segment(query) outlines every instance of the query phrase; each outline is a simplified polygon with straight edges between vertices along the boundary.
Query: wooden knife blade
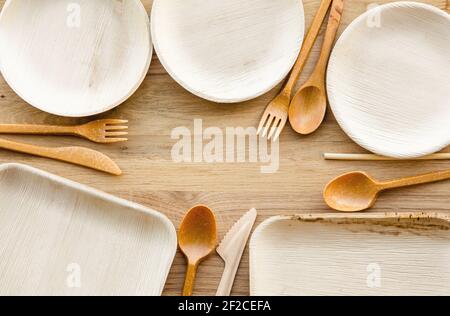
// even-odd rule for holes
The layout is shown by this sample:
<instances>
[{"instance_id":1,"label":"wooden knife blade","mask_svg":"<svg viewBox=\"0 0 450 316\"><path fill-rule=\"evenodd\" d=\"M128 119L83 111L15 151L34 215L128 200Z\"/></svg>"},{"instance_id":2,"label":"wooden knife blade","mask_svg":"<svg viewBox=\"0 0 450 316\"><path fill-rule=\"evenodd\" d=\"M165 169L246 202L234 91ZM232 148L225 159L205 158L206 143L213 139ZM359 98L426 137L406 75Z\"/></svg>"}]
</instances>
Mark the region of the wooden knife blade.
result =
<instances>
[{"instance_id":1,"label":"wooden knife blade","mask_svg":"<svg viewBox=\"0 0 450 316\"><path fill-rule=\"evenodd\" d=\"M229 296L231 292L235 277L244 251L251 232L257 217L257 213L256 209L252 209L237 221L225 236L216 251L221 256L225 263L225 268L216 296Z\"/></svg>"}]
</instances>

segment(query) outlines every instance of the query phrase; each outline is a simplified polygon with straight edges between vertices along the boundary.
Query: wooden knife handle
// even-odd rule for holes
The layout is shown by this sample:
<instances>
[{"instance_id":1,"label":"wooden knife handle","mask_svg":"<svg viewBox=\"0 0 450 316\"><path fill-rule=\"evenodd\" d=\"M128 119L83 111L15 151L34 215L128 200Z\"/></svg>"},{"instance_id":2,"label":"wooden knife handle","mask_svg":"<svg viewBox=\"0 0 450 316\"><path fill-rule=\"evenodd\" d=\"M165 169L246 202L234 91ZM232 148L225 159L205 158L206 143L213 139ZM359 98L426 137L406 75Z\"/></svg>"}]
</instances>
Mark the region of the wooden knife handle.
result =
<instances>
[{"instance_id":1,"label":"wooden knife handle","mask_svg":"<svg viewBox=\"0 0 450 316\"><path fill-rule=\"evenodd\" d=\"M230 296L236 275L239 265L239 261L235 261L234 263L227 263L225 264L225 268L217 291L216 296Z\"/></svg>"}]
</instances>

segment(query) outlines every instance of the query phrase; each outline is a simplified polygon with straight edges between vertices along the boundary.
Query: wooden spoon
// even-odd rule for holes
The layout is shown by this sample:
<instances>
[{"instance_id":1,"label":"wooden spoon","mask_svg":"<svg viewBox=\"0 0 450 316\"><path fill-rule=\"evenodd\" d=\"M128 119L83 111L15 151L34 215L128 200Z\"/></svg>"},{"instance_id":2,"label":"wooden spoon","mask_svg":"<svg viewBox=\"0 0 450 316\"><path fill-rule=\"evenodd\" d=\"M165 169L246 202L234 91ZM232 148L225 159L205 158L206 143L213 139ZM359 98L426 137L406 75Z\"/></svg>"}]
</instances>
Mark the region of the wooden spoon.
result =
<instances>
[{"instance_id":1,"label":"wooden spoon","mask_svg":"<svg viewBox=\"0 0 450 316\"><path fill-rule=\"evenodd\" d=\"M193 208L187 213L180 226L179 233L179 246L181 250L186 257L188 264L185 283L183 292L183 296L190 296L192 295L197 269L200 263L215 250L217 243L217 236L216 221L213 213L208 207L200 205Z\"/></svg>"},{"instance_id":2,"label":"wooden spoon","mask_svg":"<svg viewBox=\"0 0 450 316\"><path fill-rule=\"evenodd\" d=\"M322 0L308 32L303 43L300 53L287 82L280 93L270 103L267 107L261 119L257 132L258 136L262 133L263 137L267 135L269 139L277 140L285 126L288 119L288 113L292 95L292 91L297 81L305 66L309 56L318 36L322 25L332 1L333 0Z\"/></svg>"},{"instance_id":3,"label":"wooden spoon","mask_svg":"<svg viewBox=\"0 0 450 316\"><path fill-rule=\"evenodd\" d=\"M290 123L294 130L299 133L305 135L310 134L317 130L324 119L327 107L327 97L325 85L325 79L328 62L340 23L344 5L344 0L334 0L332 6L323 46L319 60L313 73L308 80L297 93L292 100L289 111L289 117Z\"/></svg>"},{"instance_id":4,"label":"wooden spoon","mask_svg":"<svg viewBox=\"0 0 450 316\"><path fill-rule=\"evenodd\" d=\"M383 191L391 189L427 183L435 182L450 179L450 170L436 172L384 182L379 182L370 177L369 175L363 172L354 172L345 174L331 181L326 187L324 193L324 198L328 206L338 211L347 212L356 212L365 210L371 208L375 203L379 194Z\"/></svg>"}]
</instances>

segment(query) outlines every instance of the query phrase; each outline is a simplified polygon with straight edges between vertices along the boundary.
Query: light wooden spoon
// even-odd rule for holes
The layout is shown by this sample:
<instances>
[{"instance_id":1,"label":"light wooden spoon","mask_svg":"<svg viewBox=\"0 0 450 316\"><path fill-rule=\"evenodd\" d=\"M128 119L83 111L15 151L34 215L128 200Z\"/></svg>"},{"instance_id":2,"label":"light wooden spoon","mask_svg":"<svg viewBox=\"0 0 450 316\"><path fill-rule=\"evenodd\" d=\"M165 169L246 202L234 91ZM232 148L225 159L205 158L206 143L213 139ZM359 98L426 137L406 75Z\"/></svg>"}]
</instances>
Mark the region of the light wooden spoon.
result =
<instances>
[{"instance_id":1,"label":"light wooden spoon","mask_svg":"<svg viewBox=\"0 0 450 316\"><path fill-rule=\"evenodd\" d=\"M370 177L369 175L363 172L354 172L345 174L331 181L326 187L324 191L324 198L326 203L332 208L338 211L347 212L356 212L366 210L372 207L375 203L379 194L386 190L403 187L440 181L450 179L450 170L446 170L410 177L384 182L379 182Z\"/></svg>"},{"instance_id":2,"label":"light wooden spoon","mask_svg":"<svg viewBox=\"0 0 450 316\"><path fill-rule=\"evenodd\" d=\"M292 100L289 110L289 120L292 127L296 132L305 135L310 134L317 130L324 119L327 107L327 96L325 84L325 79L328 62L340 23L344 5L344 0L334 0L332 6L323 46L319 60L313 73L308 80L297 93Z\"/></svg>"},{"instance_id":3,"label":"light wooden spoon","mask_svg":"<svg viewBox=\"0 0 450 316\"><path fill-rule=\"evenodd\" d=\"M213 213L208 207L200 205L193 208L187 213L180 226L179 233L179 246L181 250L186 257L188 265L184 287L183 296L191 296L192 294L198 266L202 261L214 251L217 245L217 233L215 217Z\"/></svg>"}]
</instances>

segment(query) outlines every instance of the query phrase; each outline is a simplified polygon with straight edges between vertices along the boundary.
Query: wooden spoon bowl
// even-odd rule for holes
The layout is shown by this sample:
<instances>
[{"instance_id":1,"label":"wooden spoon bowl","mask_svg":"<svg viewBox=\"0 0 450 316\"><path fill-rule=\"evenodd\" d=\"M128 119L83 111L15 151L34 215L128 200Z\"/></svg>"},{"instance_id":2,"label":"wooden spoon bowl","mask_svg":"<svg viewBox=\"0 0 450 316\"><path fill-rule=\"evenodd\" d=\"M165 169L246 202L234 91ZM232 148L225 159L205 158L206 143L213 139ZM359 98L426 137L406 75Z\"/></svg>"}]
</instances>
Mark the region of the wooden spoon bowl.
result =
<instances>
[{"instance_id":1,"label":"wooden spoon bowl","mask_svg":"<svg viewBox=\"0 0 450 316\"><path fill-rule=\"evenodd\" d=\"M187 214L181 223L178 236L180 249L186 257L188 265L185 284L183 292L183 296L191 296L193 291L194 283L198 266L206 257L213 253L217 245L217 230L215 217L213 213L207 206L200 205L191 209Z\"/></svg>"},{"instance_id":2,"label":"wooden spoon bowl","mask_svg":"<svg viewBox=\"0 0 450 316\"><path fill-rule=\"evenodd\" d=\"M379 193L380 188L377 184L368 174L361 172L351 172L337 178L329 183L326 187L324 194L325 200L330 207L336 210L339 210L351 212L361 211L369 208L373 206Z\"/></svg>"},{"instance_id":3,"label":"wooden spoon bowl","mask_svg":"<svg viewBox=\"0 0 450 316\"><path fill-rule=\"evenodd\" d=\"M327 106L327 99L324 85L311 85L304 87L296 94L291 103L290 120L292 126L296 132L305 135L313 133L321 124L325 117Z\"/></svg>"}]
</instances>

